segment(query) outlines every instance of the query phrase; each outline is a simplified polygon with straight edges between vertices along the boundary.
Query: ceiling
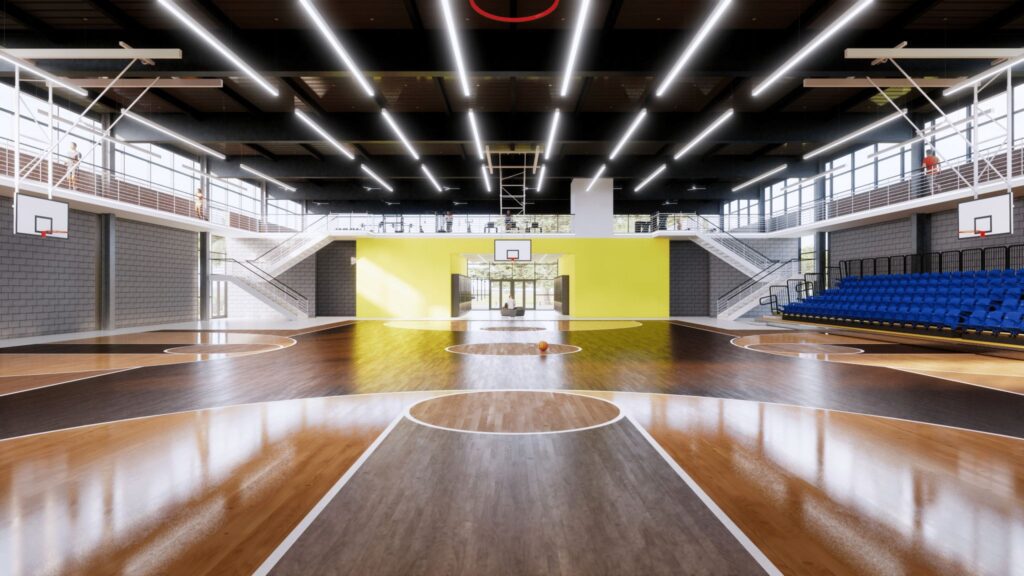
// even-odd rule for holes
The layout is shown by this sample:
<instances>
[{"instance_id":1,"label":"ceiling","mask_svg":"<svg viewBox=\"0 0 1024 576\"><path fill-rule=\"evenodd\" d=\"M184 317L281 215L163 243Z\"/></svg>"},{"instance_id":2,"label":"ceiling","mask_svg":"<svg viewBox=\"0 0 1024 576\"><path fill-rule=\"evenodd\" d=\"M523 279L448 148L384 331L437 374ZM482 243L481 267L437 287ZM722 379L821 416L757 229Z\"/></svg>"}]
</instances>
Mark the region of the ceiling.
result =
<instances>
[{"instance_id":1,"label":"ceiling","mask_svg":"<svg viewBox=\"0 0 1024 576\"><path fill-rule=\"evenodd\" d=\"M181 47L185 57L132 67L127 77L223 78L224 89L150 89L133 110L229 155L217 168L220 175L235 175L240 161L299 187L291 197L353 207L379 203L386 192L364 189L365 173L295 120L296 107L317 118L397 189L387 197L435 207L455 201L469 201L468 210L497 207L495 196L484 189L466 112L475 109L484 142L494 149L532 150L545 144L553 110L562 110L561 129L548 166L544 194L533 193L534 211L567 210L570 179L591 176L603 162L616 184L617 211L647 211L671 197L687 206L710 205L735 197L734 184L782 163L790 163L792 175L813 175L819 167L801 162L801 154L892 112L871 89L804 89L802 78L898 77L895 67L842 58L846 47L890 47L907 40L911 47L1020 47L1024 20L1024 2L1009 0L876 0L875 4L760 97L751 97L751 89L853 4L853 0L736 0L665 97L652 94L718 0L593 0L574 75L566 98L558 94L580 0L561 0L552 14L531 23L497 23L474 12L468 0L451 0L472 86L472 97L462 97L438 0L320 0L316 5L369 79L377 96L368 99L293 0L177 0L178 4L279 89L275 99L187 30L154 0L8 0L0 5L5 47L115 47L120 40L138 47ZM913 76L956 77L980 72L988 61L907 61L902 63ZM39 61L41 68L73 77L115 76L121 62ZM439 195L382 119L380 108L389 110L447 191ZM554 0L476 0L482 9L505 17L543 12ZM671 154L729 107L737 115L681 161L673 162ZM649 115L614 163L607 156L641 108ZM140 90L113 90L95 110L111 112L135 99ZM910 132L903 123L895 123L858 141L903 139ZM131 140L161 141L157 134L125 122L118 134ZM662 177L638 194L635 185L662 162L671 166ZM897 101L916 113L927 114L927 101L911 91ZM687 191L696 182L703 190Z\"/></svg>"}]
</instances>

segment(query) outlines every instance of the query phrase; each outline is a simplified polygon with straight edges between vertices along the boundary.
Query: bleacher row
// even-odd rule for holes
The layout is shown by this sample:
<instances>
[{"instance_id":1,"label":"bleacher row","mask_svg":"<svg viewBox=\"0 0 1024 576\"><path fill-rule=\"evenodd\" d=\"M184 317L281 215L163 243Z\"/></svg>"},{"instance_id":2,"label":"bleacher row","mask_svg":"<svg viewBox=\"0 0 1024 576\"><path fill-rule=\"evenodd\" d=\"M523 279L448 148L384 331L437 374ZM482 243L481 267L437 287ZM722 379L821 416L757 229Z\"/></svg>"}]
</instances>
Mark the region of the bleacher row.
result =
<instances>
[{"instance_id":1,"label":"bleacher row","mask_svg":"<svg viewBox=\"0 0 1024 576\"><path fill-rule=\"evenodd\" d=\"M836 288L784 307L783 316L790 319L928 330L1024 338L1024 311L1021 300L1024 292L1024 270L992 270L988 271L865 276L844 278Z\"/></svg>"}]
</instances>

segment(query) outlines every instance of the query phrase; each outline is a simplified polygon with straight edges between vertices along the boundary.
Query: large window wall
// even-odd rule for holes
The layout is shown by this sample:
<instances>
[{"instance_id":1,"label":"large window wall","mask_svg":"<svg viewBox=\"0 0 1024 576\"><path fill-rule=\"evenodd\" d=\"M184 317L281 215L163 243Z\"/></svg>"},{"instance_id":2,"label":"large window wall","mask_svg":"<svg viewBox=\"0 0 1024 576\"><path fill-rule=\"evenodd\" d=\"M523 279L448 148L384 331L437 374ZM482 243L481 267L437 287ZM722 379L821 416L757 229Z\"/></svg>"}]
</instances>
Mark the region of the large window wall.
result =
<instances>
[{"instance_id":1,"label":"large window wall","mask_svg":"<svg viewBox=\"0 0 1024 576\"><path fill-rule=\"evenodd\" d=\"M748 228L752 229L759 228L760 224L760 201L756 199L739 199L724 203L723 210L724 228L728 230L740 230Z\"/></svg>"},{"instance_id":2,"label":"large window wall","mask_svg":"<svg viewBox=\"0 0 1024 576\"><path fill-rule=\"evenodd\" d=\"M51 142L60 142L54 151L54 164L66 164L71 153L70 144L74 143L82 157L79 169L85 171L94 171L102 165L101 124L96 120L85 118L75 126L77 114L55 103L53 107L53 128L48 127L50 106L46 101L21 92L21 113L20 132L23 155L34 157L50 149ZM5 84L0 84L0 136L5 146L13 147L14 127L15 89Z\"/></svg>"}]
</instances>

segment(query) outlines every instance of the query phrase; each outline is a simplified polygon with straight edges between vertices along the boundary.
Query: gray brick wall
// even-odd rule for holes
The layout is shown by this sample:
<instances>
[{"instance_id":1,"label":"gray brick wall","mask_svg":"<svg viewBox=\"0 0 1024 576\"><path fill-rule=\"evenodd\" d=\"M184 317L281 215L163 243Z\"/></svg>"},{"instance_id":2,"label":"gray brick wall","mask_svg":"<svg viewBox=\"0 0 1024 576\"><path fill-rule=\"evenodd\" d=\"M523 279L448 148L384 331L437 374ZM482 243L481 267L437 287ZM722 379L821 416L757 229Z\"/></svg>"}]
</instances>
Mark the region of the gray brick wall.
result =
<instances>
[{"instance_id":1,"label":"gray brick wall","mask_svg":"<svg viewBox=\"0 0 1024 576\"><path fill-rule=\"evenodd\" d=\"M838 266L841 261L886 256L910 254L914 248L913 229L909 218L902 219L834 232L830 234L829 247L831 265Z\"/></svg>"},{"instance_id":2,"label":"gray brick wall","mask_svg":"<svg viewBox=\"0 0 1024 576\"><path fill-rule=\"evenodd\" d=\"M12 234L13 206L11 198L0 198L0 339L94 330L98 328L98 295L99 219L98 215L71 210L69 214L69 238L65 240Z\"/></svg>"},{"instance_id":3,"label":"gray brick wall","mask_svg":"<svg viewBox=\"0 0 1024 576\"><path fill-rule=\"evenodd\" d=\"M335 241L319 251L315 256L316 312L317 316L356 316L356 267L351 265L351 258L356 256L356 243L352 241Z\"/></svg>"},{"instance_id":4,"label":"gray brick wall","mask_svg":"<svg viewBox=\"0 0 1024 576\"><path fill-rule=\"evenodd\" d=\"M115 304L116 326L123 327L192 321L198 319L198 233L118 218L116 226L116 261Z\"/></svg>"},{"instance_id":5,"label":"gray brick wall","mask_svg":"<svg viewBox=\"0 0 1024 576\"><path fill-rule=\"evenodd\" d=\"M710 254L692 241L671 241L670 246L670 316L709 316L709 264Z\"/></svg>"}]
</instances>

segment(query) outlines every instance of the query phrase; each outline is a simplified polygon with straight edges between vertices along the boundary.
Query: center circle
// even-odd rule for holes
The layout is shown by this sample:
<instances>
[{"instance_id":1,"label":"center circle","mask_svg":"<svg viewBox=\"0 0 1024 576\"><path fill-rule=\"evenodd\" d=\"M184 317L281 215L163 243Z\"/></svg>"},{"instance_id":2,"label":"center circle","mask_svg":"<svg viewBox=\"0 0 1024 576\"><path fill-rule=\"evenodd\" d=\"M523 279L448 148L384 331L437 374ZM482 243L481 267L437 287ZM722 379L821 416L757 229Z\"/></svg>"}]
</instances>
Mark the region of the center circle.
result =
<instances>
[{"instance_id":1,"label":"center circle","mask_svg":"<svg viewBox=\"0 0 1024 576\"><path fill-rule=\"evenodd\" d=\"M549 343L547 351L541 351L537 343L524 343L508 342L506 343L486 343L464 344L448 346L445 350L457 354L491 356L552 356L576 353L583 350L577 346L553 343Z\"/></svg>"},{"instance_id":2,"label":"center circle","mask_svg":"<svg viewBox=\"0 0 1024 576\"><path fill-rule=\"evenodd\" d=\"M830 344L815 343L811 342L803 343L795 342L797 343L780 343L760 344L748 346L749 349L781 355L804 356L831 355L852 355L864 353L862 349L849 346L845 346Z\"/></svg>"},{"instance_id":3,"label":"center circle","mask_svg":"<svg viewBox=\"0 0 1024 576\"><path fill-rule=\"evenodd\" d=\"M537 390L516 391L487 391L454 393L426 400L413 405L408 412L408 417L415 422L430 427L461 432L489 434L533 434L578 431L612 423L623 416L617 405L605 400L585 395L557 391Z\"/></svg>"}]
</instances>

